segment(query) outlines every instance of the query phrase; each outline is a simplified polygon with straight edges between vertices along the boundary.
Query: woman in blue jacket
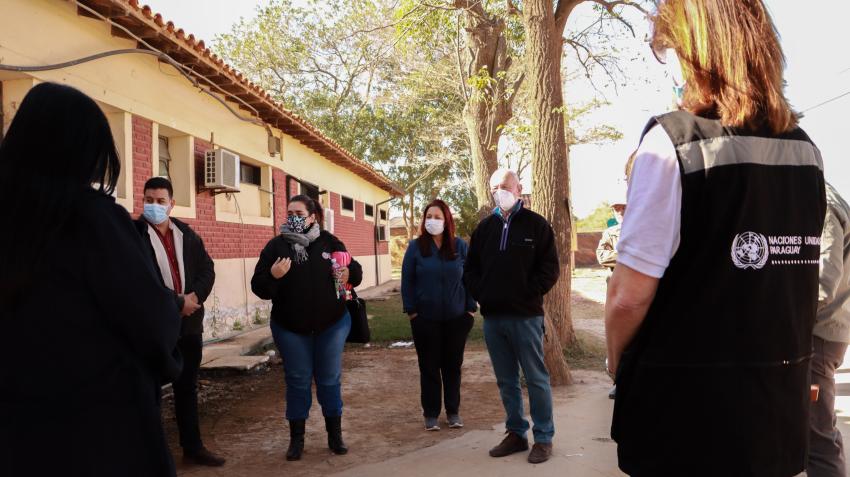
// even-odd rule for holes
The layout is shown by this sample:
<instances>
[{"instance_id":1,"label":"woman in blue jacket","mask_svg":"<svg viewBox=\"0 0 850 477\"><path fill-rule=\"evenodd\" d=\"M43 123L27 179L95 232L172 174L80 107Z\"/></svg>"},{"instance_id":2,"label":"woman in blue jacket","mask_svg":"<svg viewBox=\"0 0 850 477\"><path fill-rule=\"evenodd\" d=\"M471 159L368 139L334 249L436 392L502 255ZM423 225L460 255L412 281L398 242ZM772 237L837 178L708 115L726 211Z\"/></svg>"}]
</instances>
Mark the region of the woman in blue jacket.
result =
<instances>
[{"instance_id":1,"label":"woman in blue jacket","mask_svg":"<svg viewBox=\"0 0 850 477\"><path fill-rule=\"evenodd\" d=\"M462 239L455 237L455 228L450 209L444 201L436 200L427 205L421 222L419 238L410 242L403 261L402 272L402 294L404 311L409 315L420 369L421 400L426 430L431 431L439 430L438 417L441 412L441 401L444 401L449 428L463 428L463 422L459 415L461 371L466 340L474 322L476 303L465 287L462 280L468 245Z\"/></svg>"}]
</instances>

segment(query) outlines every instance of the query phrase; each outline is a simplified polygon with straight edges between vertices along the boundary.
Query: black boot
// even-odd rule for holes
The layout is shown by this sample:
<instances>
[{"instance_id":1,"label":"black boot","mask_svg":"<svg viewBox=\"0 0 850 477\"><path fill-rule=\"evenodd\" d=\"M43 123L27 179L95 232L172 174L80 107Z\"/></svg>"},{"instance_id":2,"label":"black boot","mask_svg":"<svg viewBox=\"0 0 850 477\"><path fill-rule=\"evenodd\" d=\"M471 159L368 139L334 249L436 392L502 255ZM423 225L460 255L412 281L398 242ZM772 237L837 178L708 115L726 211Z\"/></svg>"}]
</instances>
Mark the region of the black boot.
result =
<instances>
[{"instance_id":1,"label":"black boot","mask_svg":"<svg viewBox=\"0 0 850 477\"><path fill-rule=\"evenodd\" d=\"M296 461L301 459L304 447L305 425L305 420L289 420L290 430L290 442L286 457L287 461Z\"/></svg>"},{"instance_id":2,"label":"black boot","mask_svg":"<svg viewBox=\"0 0 850 477\"><path fill-rule=\"evenodd\" d=\"M348 450L343 441L341 423L341 417L325 417L326 428L328 435L328 447L334 454L341 455L347 454Z\"/></svg>"}]
</instances>

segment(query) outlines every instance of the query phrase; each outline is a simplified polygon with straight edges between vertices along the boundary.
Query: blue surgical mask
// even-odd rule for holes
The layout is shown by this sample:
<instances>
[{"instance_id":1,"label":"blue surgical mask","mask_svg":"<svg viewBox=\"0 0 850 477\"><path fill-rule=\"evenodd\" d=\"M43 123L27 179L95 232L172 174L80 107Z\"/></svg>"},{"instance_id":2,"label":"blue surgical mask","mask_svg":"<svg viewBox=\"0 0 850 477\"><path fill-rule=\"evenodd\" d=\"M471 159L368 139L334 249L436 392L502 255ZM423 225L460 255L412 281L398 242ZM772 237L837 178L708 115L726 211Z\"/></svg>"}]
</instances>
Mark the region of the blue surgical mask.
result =
<instances>
[{"instance_id":1,"label":"blue surgical mask","mask_svg":"<svg viewBox=\"0 0 850 477\"><path fill-rule=\"evenodd\" d=\"M168 207L164 205L156 204L144 204L143 216L151 223L157 225L161 224L168 219Z\"/></svg>"},{"instance_id":2,"label":"blue surgical mask","mask_svg":"<svg viewBox=\"0 0 850 477\"><path fill-rule=\"evenodd\" d=\"M305 233L308 227L307 222L307 217L300 216L296 215L291 215L287 217L287 224L289 228L292 232L299 233Z\"/></svg>"}]
</instances>

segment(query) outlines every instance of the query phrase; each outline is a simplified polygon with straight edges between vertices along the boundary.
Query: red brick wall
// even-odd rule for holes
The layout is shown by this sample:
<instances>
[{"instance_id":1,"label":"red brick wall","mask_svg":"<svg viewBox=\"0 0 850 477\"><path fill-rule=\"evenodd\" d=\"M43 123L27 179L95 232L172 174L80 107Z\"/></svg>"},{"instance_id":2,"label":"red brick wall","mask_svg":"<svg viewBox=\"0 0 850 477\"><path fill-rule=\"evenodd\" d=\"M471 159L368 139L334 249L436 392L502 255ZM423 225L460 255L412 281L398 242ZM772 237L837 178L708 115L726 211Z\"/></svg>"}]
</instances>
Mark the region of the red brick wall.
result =
<instances>
[{"instance_id":1,"label":"red brick wall","mask_svg":"<svg viewBox=\"0 0 850 477\"><path fill-rule=\"evenodd\" d=\"M136 217L141 214L143 210L144 183L153 175L152 156L152 122L143 118L136 116L132 116L133 186L133 213Z\"/></svg>"},{"instance_id":2,"label":"red brick wall","mask_svg":"<svg viewBox=\"0 0 850 477\"><path fill-rule=\"evenodd\" d=\"M355 218L341 215L341 195L329 191L331 207L334 211L334 234L341 240L352 255L375 255L374 236L374 221L365 219L365 203L356 200L354 204ZM378 255L389 254L388 241L379 242Z\"/></svg>"},{"instance_id":3,"label":"red brick wall","mask_svg":"<svg viewBox=\"0 0 850 477\"><path fill-rule=\"evenodd\" d=\"M196 193L196 219L182 219L193 228L204 240L207 250L214 259L257 257L262 249L286 220L286 172L273 168L274 214L274 226L243 225L238 223L222 222L216 220L214 195L207 191ZM331 204L335 214L335 235L341 239L353 255L374 255L374 222L365 220L365 204L355 201L356 220L340 215L340 195L330 192ZM143 185L153 174L152 122L133 115L133 158L134 216L141 215L143 208ZM212 147L209 142L195 137L195 158L196 184L203 185L204 153ZM388 242L379 242L379 254L389 254ZM297 191L297 183L293 181L290 192L293 196Z\"/></svg>"},{"instance_id":4,"label":"red brick wall","mask_svg":"<svg viewBox=\"0 0 850 477\"><path fill-rule=\"evenodd\" d=\"M274 228L270 226L261 226L217 221L215 214L215 198L208 190L196 195L196 220L185 220L204 239L207 250L214 259L221 259L251 257L257 257L270 239L274 237ZM196 138L194 142L195 146L195 156L196 184L203 184L204 153L212 148L209 142ZM277 207L274 214L277 219Z\"/></svg>"},{"instance_id":5,"label":"red brick wall","mask_svg":"<svg viewBox=\"0 0 850 477\"><path fill-rule=\"evenodd\" d=\"M275 231L280 230L280 226L286 222L288 197L286 197L286 173L279 169L273 169L273 177L274 203Z\"/></svg>"}]
</instances>

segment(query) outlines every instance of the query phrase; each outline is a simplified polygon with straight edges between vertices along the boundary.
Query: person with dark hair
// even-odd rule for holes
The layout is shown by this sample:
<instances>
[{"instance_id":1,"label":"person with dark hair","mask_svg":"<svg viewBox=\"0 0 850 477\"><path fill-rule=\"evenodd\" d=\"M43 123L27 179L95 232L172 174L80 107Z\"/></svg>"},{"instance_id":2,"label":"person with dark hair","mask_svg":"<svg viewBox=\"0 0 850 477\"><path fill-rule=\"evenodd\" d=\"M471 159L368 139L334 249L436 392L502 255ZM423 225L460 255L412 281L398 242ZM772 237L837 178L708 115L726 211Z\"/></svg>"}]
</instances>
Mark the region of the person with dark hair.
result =
<instances>
[{"instance_id":1,"label":"person with dark hair","mask_svg":"<svg viewBox=\"0 0 850 477\"><path fill-rule=\"evenodd\" d=\"M183 369L178 379L173 382L175 413L185 461L198 465L221 467L227 461L208 450L203 444L200 433L198 411L198 377L202 358L204 309L203 304L211 293L215 278L214 262L206 251L203 241L187 224L170 216L175 203L172 183L165 177L152 177L144 184L144 211L136 222L137 228L163 283L171 292L182 317L181 332L178 349L183 359Z\"/></svg>"},{"instance_id":2,"label":"person with dark hair","mask_svg":"<svg viewBox=\"0 0 850 477\"><path fill-rule=\"evenodd\" d=\"M176 475L160 419L160 385L179 375L180 359L174 352L181 327L174 299L158 278L128 212L111 197L119 176L120 162L106 117L93 100L74 88L47 82L34 86L21 103L0 148L0 188L11 197L26 199L26 206L13 206L6 209L6 220L16 228L0 235L0 320L6 339L0 350L0 475L100 475L151 476Z\"/></svg>"},{"instance_id":3,"label":"person with dark hair","mask_svg":"<svg viewBox=\"0 0 850 477\"><path fill-rule=\"evenodd\" d=\"M341 388L342 356L345 342L351 327L351 319L345 303L346 295L340 292L339 284L357 286L362 282L362 266L353 259L347 267L334 268L333 253L346 251L344 244L332 234L322 229L318 217L320 206L310 196L298 195L289 200L287 222L281 226L281 233L269 241L261 253L251 281L252 290L260 299L272 300L271 321L270 325L275 343L283 358L286 387L286 415L290 428L290 441L286 456L288 461L300 460L303 452L306 422L312 403L312 381L316 381L316 392L325 420L329 450L338 455L346 454L348 450L343 440L341 419L343 410Z\"/></svg>"},{"instance_id":4,"label":"person with dark hair","mask_svg":"<svg viewBox=\"0 0 850 477\"><path fill-rule=\"evenodd\" d=\"M449 428L461 428L464 424L459 414L460 402L461 370L466 340L473 325L477 304L463 284L463 269L467 254L467 243L455 235L455 226L450 208L442 200L434 200L426 206L420 226L420 236L409 243L403 260L401 289L404 311L409 316L420 370L421 403L427 432L440 430L438 419L444 401Z\"/></svg>"},{"instance_id":5,"label":"person with dark hair","mask_svg":"<svg viewBox=\"0 0 850 477\"><path fill-rule=\"evenodd\" d=\"M609 370L617 386L611 435L617 443L619 468L632 477L706 476L791 477L805 471L808 451L812 338L818 304L818 262L826 205L821 153L798 124L798 117L784 97L784 57L776 29L763 0L664 0L652 18L651 48L657 59L668 67L678 110L651 118L644 130L629 179L628 206L617 247L618 261L609 284L605 312ZM699 429L683 432L683 418L699 410Z\"/></svg>"}]
</instances>

